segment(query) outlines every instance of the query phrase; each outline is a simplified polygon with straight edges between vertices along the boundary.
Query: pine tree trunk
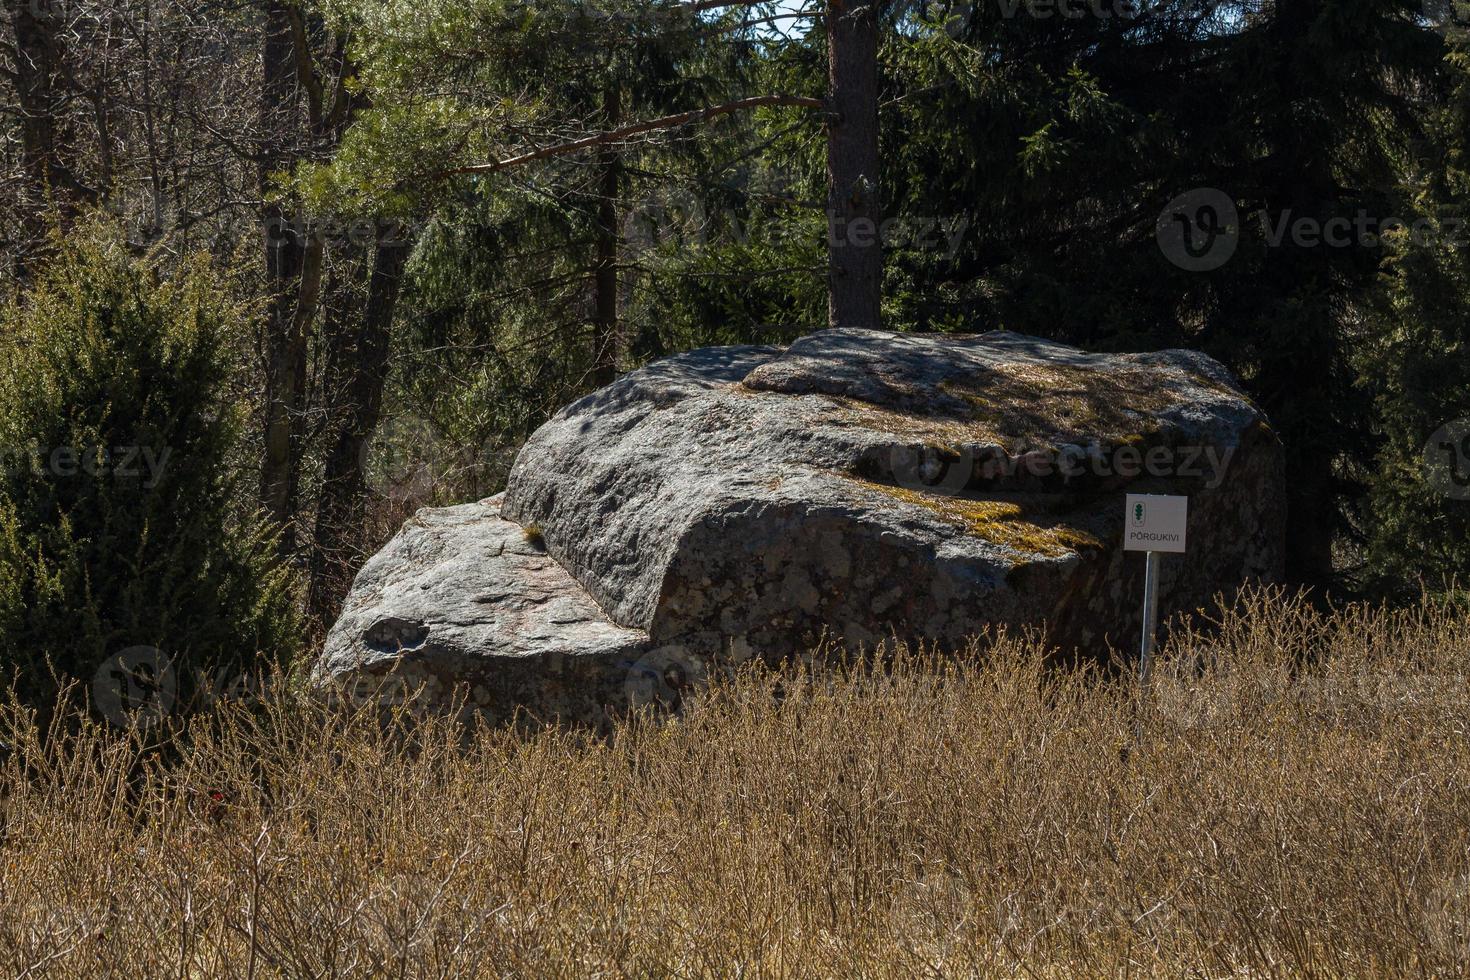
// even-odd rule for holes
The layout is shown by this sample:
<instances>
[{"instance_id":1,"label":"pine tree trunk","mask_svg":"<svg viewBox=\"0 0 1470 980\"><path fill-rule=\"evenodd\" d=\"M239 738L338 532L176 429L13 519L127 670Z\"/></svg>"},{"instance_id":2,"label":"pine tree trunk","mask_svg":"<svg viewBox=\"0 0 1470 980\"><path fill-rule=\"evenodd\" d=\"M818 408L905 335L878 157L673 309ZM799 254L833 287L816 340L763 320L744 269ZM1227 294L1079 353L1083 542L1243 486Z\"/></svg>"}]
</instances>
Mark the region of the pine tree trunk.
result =
<instances>
[{"instance_id":1,"label":"pine tree trunk","mask_svg":"<svg viewBox=\"0 0 1470 980\"><path fill-rule=\"evenodd\" d=\"M268 519L280 529L282 554L290 554L296 546L294 533L305 374L305 332L298 308L300 285L310 257L295 215L286 213L277 203L262 206L268 303L266 316L263 454L261 464L261 502ZM258 123L264 136L258 173L261 201L269 197L271 178L294 162L278 142L294 128L297 79L288 7L279 0L267 0L262 51L262 84ZM319 248L314 266L320 271Z\"/></svg>"},{"instance_id":2,"label":"pine tree trunk","mask_svg":"<svg viewBox=\"0 0 1470 980\"><path fill-rule=\"evenodd\" d=\"M61 9L56 4L40 4L30 0L8 0L6 5L13 34L14 51L12 80L18 103L17 122L20 135L22 165L31 199L26 209L25 252L32 251L45 232L45 203L49 197L59 205L63 217L71 216L79 205L97 201L97 193L82 183L72 164L74 148L70 144L70 133L62 114L70 96L64 87L63 71L66 48Z\"/></svg>"},{"instance_id":3,"label":"pine tree trunk","mask_svg":"<svg viewBox=\"0 0 1470 980\"><path fill-rule=\"evenodd\" d=\"M323 481L318 504L308 601L308 616L322 629L329 627L339 613L341 602L361 561L361 531L364 520L366 486L363 469L364 450L379 422L390 347L392 321L411 244L401 230L391 227L379 234L368 284L366 306L358 319L359 329L352 340L338 338L333 353L343 384L335 416L338 420L337 431L324 466Z\"/></svg>"},{"instance_id":4,"label":"pine tree trunk","mask_svg":"<svg viewBox=\"0 0 1470 980\"><path fill-rule=\"evenodd\" d=\"M1340 524L1341 490L1333 473L1346 420L1341 414L1351 399L1350 370L1337 316L1327 303L1299 303L1292 329L1272 339L1270 356L1263 358L1254 382L1264 407L1287 443L1287 510L1286 576L1293 585L1326 587L1333 581L1333 543ZM1327 149L1311 137L1310 119L1298 118L1305 109L1289 102L1270 118L1268 133L1272 152L1265 167L1267 212L1274 223L1284 216L1317 214L1340 193ZM1318 19L1321 0L1282 0L1276 5L1271 31L1275 81L1279 95L1288 99L1303 88L1299 55ZM1326 282L1334 273L1333 249L1297 246L1288 236L1272 256L1262 278L1273 283L1266 295L1291 296L1305 283Z\"/></svg>"},{"instance_id":5,"label":"pine tree trunk","mask_svg":"<svg viewBox=\"0 0 1470 980\"><path fill-rule=\"evenodd\" d=\"M880 241L878 103L878 5L876 0L829 0L828 11L830 123L828 137L828 166L829 326L876 329L880 326L882 262Z\"/></svg>"}]
</instances>

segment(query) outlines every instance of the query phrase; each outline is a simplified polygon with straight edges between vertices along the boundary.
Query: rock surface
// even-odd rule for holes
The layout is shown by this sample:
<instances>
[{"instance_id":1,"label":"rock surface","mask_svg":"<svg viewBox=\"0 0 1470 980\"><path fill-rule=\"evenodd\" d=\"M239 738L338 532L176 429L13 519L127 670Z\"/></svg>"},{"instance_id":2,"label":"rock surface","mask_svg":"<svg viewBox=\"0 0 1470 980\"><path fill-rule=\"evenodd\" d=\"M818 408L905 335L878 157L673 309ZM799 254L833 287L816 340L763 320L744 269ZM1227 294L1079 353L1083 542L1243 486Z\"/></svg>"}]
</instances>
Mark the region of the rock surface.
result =
<instances>
[{"instance_id":1,"label":"rock surface","mask_svg":"<svg viewBox=\"0 0 1470 980\"><path fill-rule=\"evenodd\" d=\"M318 680L346 680L379 697L379 683L390 675L400 694L422 687L431 704L451 701L456 685L464 685L466 702L498 719L510 718L519 707L545 718L586 718L598 714L602 705L621 700L629 671L647 649L647 633L613 625L582 589L525 529L500 517L500 499L418 512L386 547L363 566L314 672Z\"/></svg>"},{"instance_id":2,"label":"rock surface","mask_svg":"<svg viewBox=\"0 0 1470 980\"><path fill-rule=\"evenodd\" d=\"M596 722L647 692L647 677L663 695L714 665L802 653L827 638L856 648L894 637L957 647L985 629L1042 624L1060 649L1098 655L1135 637L1142 557L1120 551L1123 492L1184 493L1191 497L1189 554L1164 561L1161 612L1208 606L1215 592L1280 577L1284 526L1282 449L1263 417L1219 364L1193 351L1104 356L1008 332L963 336L827 330L781 347L733 347L693 351L650 365L569 406L534 434L516 459L504 499L421 513L360 574L315 675L322 684L374 678L391 668L442 689L464 682L472 705L499 718L521 705L540 715Z\"/></svg>"}]
</instances>

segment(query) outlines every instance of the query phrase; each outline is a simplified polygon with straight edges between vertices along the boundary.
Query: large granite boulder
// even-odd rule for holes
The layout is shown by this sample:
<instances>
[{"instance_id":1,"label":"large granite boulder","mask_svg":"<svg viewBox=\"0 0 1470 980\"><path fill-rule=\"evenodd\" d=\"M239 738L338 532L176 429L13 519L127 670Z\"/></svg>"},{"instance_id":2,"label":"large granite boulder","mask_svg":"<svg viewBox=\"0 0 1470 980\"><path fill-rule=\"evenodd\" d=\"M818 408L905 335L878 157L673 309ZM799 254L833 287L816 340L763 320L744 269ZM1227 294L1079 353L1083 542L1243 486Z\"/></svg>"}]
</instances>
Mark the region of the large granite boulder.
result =
<instances>
[{"instance_id":1,"label":"large granite boulder","mask_svg":"<svg viewBox=\"0 0 1470 980\"><path fill-rule=\"evenodd\" d=\"M391 672L444 693L463 683L469 706L499 719L520 706L540 716L601 723L608 713L652 696L668 699L712 667L804 653L824 641L868 648L892 638L956 648L989 629L1045 625L1059 652L1095 656L1136 643L1142 557L1120 551L1124 492L1186 493L1190 498L1189 554L1164 559L1162 613L1208 607L1216 593L1280 577L1284 526L1282 449L1263 416L1216 361L1190 351L1106 356L1007 332L963 336L827 330L782 347L731 347L693 351L645 367L566 408L532 436L515 462L504 498L419 514L359 575L315 673L320 684L369 684Z\"/></svg>"}]
</instances>

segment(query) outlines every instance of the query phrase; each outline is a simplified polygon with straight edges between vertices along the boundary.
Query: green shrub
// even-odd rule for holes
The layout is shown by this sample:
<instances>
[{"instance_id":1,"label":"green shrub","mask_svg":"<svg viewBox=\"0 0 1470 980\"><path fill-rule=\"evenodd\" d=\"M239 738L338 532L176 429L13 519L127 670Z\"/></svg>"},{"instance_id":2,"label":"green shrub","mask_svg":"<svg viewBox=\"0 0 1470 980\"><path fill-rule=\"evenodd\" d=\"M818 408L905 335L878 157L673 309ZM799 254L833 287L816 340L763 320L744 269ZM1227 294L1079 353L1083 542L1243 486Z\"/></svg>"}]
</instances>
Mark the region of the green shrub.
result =
<instances>
[{"instance_id":1,"label":"green shrub","mask_svg":"<svg viewBox=\"0 0 1470 980\"><path fill-rule=\"evenodd\" d=\"M0 366L0 669L28 700L45 702L54 692L53 672L89 683L108 659L133 647L155 647L173 668L179 698L197 694L206 675L211 685L265 657L289 657L298 631L289 576L272 562L272 543L253 514L242 514L229 457L237 438L240 408L225 392L243 318L219 278L197 261L168 276L102 232L67 246L23 300L4 311Z\"/></svg>"}]
</instances>

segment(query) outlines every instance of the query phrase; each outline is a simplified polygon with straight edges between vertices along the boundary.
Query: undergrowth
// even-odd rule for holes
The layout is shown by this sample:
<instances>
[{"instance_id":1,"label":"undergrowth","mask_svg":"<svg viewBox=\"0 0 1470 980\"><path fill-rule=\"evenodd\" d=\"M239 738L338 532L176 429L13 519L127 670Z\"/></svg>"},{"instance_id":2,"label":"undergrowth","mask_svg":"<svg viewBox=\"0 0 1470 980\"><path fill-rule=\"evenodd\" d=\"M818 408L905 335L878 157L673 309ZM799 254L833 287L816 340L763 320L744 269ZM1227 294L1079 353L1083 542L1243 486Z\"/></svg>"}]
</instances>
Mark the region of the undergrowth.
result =
<instances>
[{"instance_id":1,"label":"undergrowth","mask_svg":"<svg viewBox=\"0 0 1470 980\"><path fill-rule=\"evenodd\" d=\"M1175 631L1145 696L1129 678L1050 668L1032 641L1010 640L958 660L901 654L889 670L751 674L708 691L676 718L633 717L604 739L572 731L467 730L416 711L327 708L282 685L169 726L115 728L57 714L47 735L20 706L5 709L0 734L0 972L12 976L1045 976L1464 976L1470 969L1470 623L1463 612L1431 603L1398 613L1351 607L1329 615L1274 594L1261 594L1206 634Z\"/></svg>"}]
</instances>

